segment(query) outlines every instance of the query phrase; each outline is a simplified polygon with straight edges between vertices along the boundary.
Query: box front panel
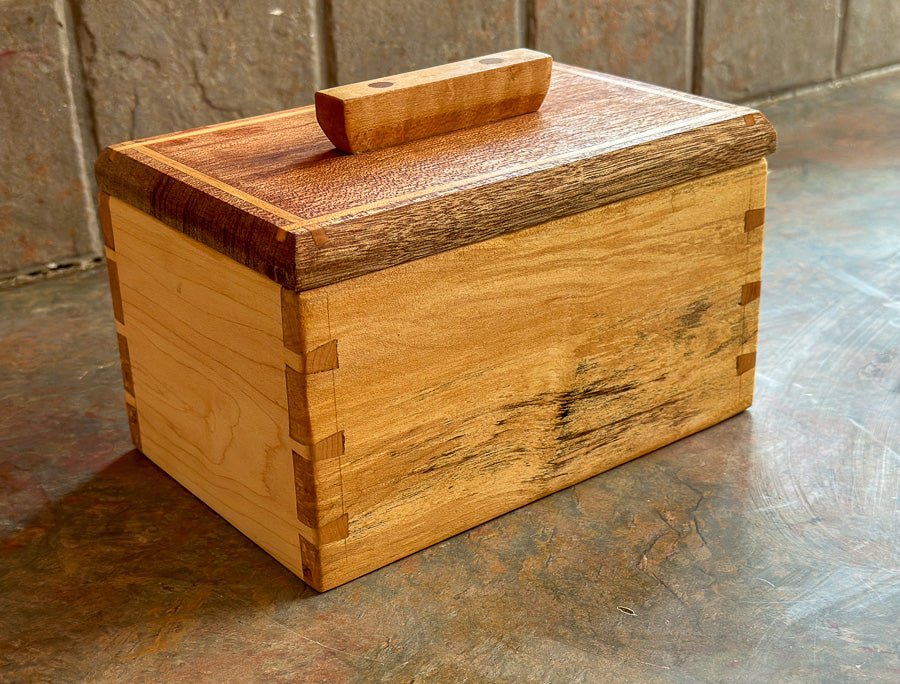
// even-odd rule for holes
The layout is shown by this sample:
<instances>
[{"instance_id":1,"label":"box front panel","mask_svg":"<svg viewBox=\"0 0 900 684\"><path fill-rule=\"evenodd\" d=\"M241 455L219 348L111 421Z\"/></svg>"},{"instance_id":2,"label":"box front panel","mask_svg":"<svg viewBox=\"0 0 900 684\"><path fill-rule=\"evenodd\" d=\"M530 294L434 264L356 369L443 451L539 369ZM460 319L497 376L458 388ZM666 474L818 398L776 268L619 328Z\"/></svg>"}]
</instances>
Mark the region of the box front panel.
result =
<instances>
[{"instance_id":1,"label":"box front panel","mask_svg":"<svg viewBox=\"0 0 900 684\"><path fill-rule=\"evenodd\" d=\"M338 365L331 371L333 411L318 435L343 434L339 468L343 504L349 527L337 568L326 568L336 585L526 503L716 423L748 407L751 398L762 243L761 209L765 206L765 161L753 164L300 295L328 302L301 322L310 334L336 341Z\"/></svg>"},{"instance_id":2,"label":"box front panel","mask_svg":"<svg viewBox=\"0 0 900 684\"><path fill-rule=\"evenodd\" d=\"M163 469L294 572L302 573L295 486L288 418L280 286L175 231L134 208L113 198L108 200L110 233L107 255L117 275L110 281L120 301L117 317L129 409L136 446Z\"/></svg>"}]
</instances>

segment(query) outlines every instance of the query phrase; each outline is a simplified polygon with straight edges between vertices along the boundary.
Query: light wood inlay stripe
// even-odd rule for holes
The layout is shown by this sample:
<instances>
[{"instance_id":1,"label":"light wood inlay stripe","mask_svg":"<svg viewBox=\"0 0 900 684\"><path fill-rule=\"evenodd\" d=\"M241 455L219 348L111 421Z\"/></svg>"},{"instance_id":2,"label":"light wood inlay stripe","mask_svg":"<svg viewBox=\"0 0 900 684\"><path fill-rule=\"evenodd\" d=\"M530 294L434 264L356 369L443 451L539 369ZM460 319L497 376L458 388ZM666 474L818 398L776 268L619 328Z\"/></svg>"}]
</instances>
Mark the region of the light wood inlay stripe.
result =
<instances>
[{"instance_id":1,"label":"light wood inlay stripe","mask_svg":"<svg viewBox=\"0 0 900 684\"><path fill-rule=\"evenodd\" d=\"M301 222L301 218L276 206L238 189L224 182L166 156L142 144L138 151L189 176L205 183L281 218L294 222Z\"/></svg>"},{"instance_id":2,"label":"light wood inlay stripe","mask_svg":"<svg viewBox=\"0 0 900 684\"><path fill-rule=\"evenodd\" d=\"M189 176L194 178L281 218L291 221L290 225L277 228L286 233L301 229L308 231L315 243L318 247L328 241L323 228L315 223L309 224L296 215L219 180L181 163L145 146L138 146L138 151ZM284 237L278 240L283 241Z\"/></svg>"},{"instance_id":3,"label":"light wood inlay stripe","mask_svg":"<svg viewBox=\"0 0 900 684\"><path fill-rule=\"evenodd\" d=\"M120 152L138 147L167 142L224 130L228 130L258 123L264 121L275 120L297 115L306 110L314 110L314 104L274 113L270 113L183 131L167 135L127 142L111 146L115 151Z\"/></svg>"},{"instance_id":4,"label":"light wood inlay stripe","mask_svg":"<svg viewBox=\"0 0 900 684\"><path fill-rule=\"evenodd\" d=\"M145 146L137 146L139 152L182 172L189 176L194 178L281 218L291 221L289 225L277 227L285 234L277 236L278 242L283 242L287 233L293 232L297 230L304 230L308 232L317 246L325 244L328 240L324 228L319 224L302 220L300 217L219 180L181 163Z\"/></svg>"},{"instance_id":5,"label":"light wood inlay stripe","mask_svg":"<svg viewBox=\"0 0 900 684\"><path fill-rule=\"evenodd\" d=\"M554 68L560 71L572 73L595 80L611 83L615 85L653 94L663 95L672 99L707 107L713 109L736 111L736 108L732 105L709 100L704 97L676 91L660 86L630 80L560 63L554 63Z\"/></svg>"}]
</instances>

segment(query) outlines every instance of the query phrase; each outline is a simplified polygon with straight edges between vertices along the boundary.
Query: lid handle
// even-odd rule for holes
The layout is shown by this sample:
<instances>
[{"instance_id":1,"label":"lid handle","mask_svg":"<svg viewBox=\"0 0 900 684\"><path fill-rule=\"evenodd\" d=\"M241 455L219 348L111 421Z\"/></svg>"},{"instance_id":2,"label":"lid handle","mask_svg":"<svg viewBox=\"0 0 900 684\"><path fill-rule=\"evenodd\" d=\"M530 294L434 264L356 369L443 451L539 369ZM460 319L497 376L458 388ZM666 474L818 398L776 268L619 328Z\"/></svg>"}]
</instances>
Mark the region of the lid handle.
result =
<instances>
[{"instance_id":1,"label":"lid handle","mask_svg":"<svg viewBox=\"0 0 900 684\"><path fill-rule=\"evenodd\" d=\"M540 107L549 87L552 59L549 55L526 49L516 49L389 77L318 91L315 95L317 121L328 138L337 148L349 153L358 153L401 144L410 141L460 129L472 127L535 111Z\"/></svg>"}]
</instances>

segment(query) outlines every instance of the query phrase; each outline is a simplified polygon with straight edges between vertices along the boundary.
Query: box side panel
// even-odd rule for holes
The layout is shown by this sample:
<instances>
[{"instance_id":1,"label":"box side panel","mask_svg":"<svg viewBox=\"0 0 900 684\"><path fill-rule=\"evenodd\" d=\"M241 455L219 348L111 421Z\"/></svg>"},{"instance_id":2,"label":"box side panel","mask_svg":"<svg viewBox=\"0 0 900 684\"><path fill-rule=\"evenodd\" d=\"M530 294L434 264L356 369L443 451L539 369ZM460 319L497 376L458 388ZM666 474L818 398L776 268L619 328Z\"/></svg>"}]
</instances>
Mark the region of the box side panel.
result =
<instances>
[{"instance_id":1,"label":"box side panel","mask_svg":"<svg viewBox=\"0 0 900 684\"><path fill-rule=\"evenodd\" d=\"M766 165L759 162L325 288L330 335L336 342L340 364L332 370L336 425L327 427L344 435L340 466L344 512L349 516L345 555L330 577L336 585L514 508L723 420L749 405L755 339L761 230L744 230L747 214L762 207Z\"/></svg>"},{"instance_id":2,"label":"box side panel","mask_svg":"<svg viewBox=\"0 0 900 684\"><path fill-rule=\"evenodd\" d=\"M152 460L296 574L302 574L292 451L289 429L280 286L191 239L113 197L107 200L112 248L106 252L115 266L121 304L117 319L121 346L128 351L129 414L133 414L138 447Z\"/></svg>"}]
</instances>

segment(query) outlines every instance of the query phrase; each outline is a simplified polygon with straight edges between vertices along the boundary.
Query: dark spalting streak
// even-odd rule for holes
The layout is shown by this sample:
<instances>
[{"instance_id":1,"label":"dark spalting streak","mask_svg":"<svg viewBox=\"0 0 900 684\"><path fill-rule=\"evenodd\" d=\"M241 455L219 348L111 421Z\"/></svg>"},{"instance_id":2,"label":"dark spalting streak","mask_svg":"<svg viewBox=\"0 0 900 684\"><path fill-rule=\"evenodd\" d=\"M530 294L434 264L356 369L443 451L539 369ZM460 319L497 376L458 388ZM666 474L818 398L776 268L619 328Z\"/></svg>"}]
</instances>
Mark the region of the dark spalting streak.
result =
<instances>
[{"instance_id":1,"label":"dark spalting streak","mask_svg":"<svg viewBox=\"0 0 900 684\"><path fill-rule=\"evenodd\" d=\"M701 325L703 314L712 307L712 303L705 299L702 299L691 304L688 308L687 313L679 317L680 327L686 329L695 328Z\"/></svg>"},{"instance_id":2,"label":"dark spalting streak","mask_svg":"<svg viewBox=\"0 0 900 684\"><path fill-rule=\"evenodd\" d=\"M464 446L462 442L466 437L465 433L446 440L446 445L455 444L438 455L431 458L420 466L412 469L408 474L412 476L421 475L426 475L445 470L448 468L455 467L465 460L465 457L459 459L459 455ZM430 445L426 442L425 446L426 450ZM396 451L392 456L397 456Z\"/></svg>"},{"instance_id":3,"label":"dark spalting streak","mask_svg":"<svg viewBox=\"0 0 900 684\"><path fill-rule=\"evenodd\" d=\"M584 457L587 451L616 443L632 432L671 418L664 415L680 400L671 398L651 407L633 411L627 415L599 425L595 420L578 426L576 421L588 415L603 416L603 403L616 400L621 410L627 410L649 385L668 379L666 374L647 380L634 379L633 372L637 369L629 368L597 381L584 384L565 392L545 392L521 401L503 405L496 412L495 427L479 443L474 443L465 423L457 427L457 433L453 437L424 439L412 433L400 441L406 446L391 453L390 459L407 459L411 450L418 452L423 459L397 478L395 492L397 501L415 498L420 490L422 477L432 481L436 476L450 485L463 471L472 474L474 470L490 473L508 468L512 457L526 457L538 470L527 483L544 483L569 473L571 464ZM536 409L549 418L554 424L535 427L543 434L550 433L556 440L555 452L549 454L516 441L505 434L511 425L521 422ZM575 375L596 374L596 364L581 363ZM631 393L634 399L622 398Z\"/></svg>"},{"instance_id":4,"label":"dark spalting streak","mask_svg":"<svg viewBox=\"0 0 900 684\"><path fill-rule=\"evenodd\" d=\"M561 422L566 422L575 408L579 408L586 402L605 397L619 395L637 389L640 384L635 381L618 385L608 385L601 381L560 395L558 402L557 419Z\"/></svg>"},{"instance_id":5,"label":"dark spalting streak","mask_svg":"<svg viewBox=\"0 0 900 684\"><path fill-rule=\"evenodd\" d=\"M742 335L735 335L725 340L715 348L705 355L704 359L710 359L722 352L731 347L738 347L743 342Z\"/></svg>"},{"instance_id":6,"label":"dark spalting streak","mask_svg":"<svg viewBox=\"0 0 900 684\"><path fill-rule=\"evenodd\" d=\"M604 424L577 431L559 430L557 435L558 449L553 458L541 464L541 473L530 480L543 482L569 473L568 466L574 461L584 456L586 451L610 446L619 441L627 435L648 425L661 421L669 408L679 403L679 399L671 399L649 408L637 411L629 415ZM672 423L673 426L683 421L683 417Z\"/></svg>"}]
</instances>

